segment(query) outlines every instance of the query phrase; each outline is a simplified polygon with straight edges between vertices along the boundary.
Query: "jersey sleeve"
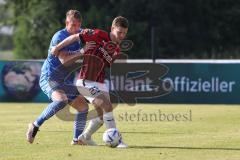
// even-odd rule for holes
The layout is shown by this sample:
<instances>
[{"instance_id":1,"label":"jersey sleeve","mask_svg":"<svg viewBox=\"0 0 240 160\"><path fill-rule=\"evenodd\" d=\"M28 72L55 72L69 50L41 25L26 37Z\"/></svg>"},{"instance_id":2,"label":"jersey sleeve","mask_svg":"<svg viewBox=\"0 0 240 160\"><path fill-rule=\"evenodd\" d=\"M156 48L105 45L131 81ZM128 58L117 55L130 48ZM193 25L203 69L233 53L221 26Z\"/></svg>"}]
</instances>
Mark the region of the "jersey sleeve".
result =
<instances>
[{"instance_id":1,"label":"jersey sleeve","mask_svg":"<svg viewBox=\"0 0 240 160\"><path fill-rule=\"evenodd\" d=\"M96 32L97 31L90 29L89 28L87 32L83 32L79 33L79 37L82 43L85 43L90 41L94 41L96 33Z\"/></svg>"},{"instance_id":2,"label":"jersey sleeve","mask_svg":"<svg viewBox=\"0 0 240 160\"><path fill-rule=\"evenodd\" d=\"M102 30L98 29L89 29L87 30L89 31L85 32L79 34L80 40L84 43L91 41L94 41L98 43L99 41L104 40L104 41L109 39L108 37L108 33Z\"/></svg>"},{"instance_id":3,"label":"jersey sleeve","mask_svg":"<svg viewBox=\"0 0 240 160\"><path fill-rule=\"evenodd\" d=\"M54 35L52 39L52 44L50 45L55 46L59 43L65 39L61 36L61 35L57 33L57 34Z\"/></svg>"},{"instance_id":4,"label":"jersey sleeve","mask_svg":"<svg viewBox=\"0 0 240 160\"><path fill-rule=\"evenodd\" d=\"M51 41L50 48L48 49L52 50L50 49L55 46L65 39L65 37L58 32L59 33L57 33L53 36ZM64 48L63 48L59 51L66 51L67 50L65 46Z\"/></svg>"}]
</instances>

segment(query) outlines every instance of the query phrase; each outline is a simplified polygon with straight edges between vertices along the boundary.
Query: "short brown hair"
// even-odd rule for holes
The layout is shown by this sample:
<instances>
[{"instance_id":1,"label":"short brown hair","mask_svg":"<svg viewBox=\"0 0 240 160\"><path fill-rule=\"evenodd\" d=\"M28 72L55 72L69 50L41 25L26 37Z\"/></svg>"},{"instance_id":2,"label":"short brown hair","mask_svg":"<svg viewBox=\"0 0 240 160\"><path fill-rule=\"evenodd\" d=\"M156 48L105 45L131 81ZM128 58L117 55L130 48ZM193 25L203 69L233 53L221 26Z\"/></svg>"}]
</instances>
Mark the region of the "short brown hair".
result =
<instances>
[{"instance_id":1,"label":"short brown hair","mask_svg":"<svg viewBox=\"0 0 240 160\"><path fill-rule=\"evenodd\" d=\"M125 17L119 16L115 18L112 23L112 26L123 27L124 28L128 28L129 26L129 25L128 21Z\"/></svg>"},{"instance_id":2,"label":"short brown hair","mask_svg":"<svg viewBox=\"0 0 240 160\"><path fill-rule=\"evenodd\" d=\"M72 17L79 20L81 23L82 21L82 17L81 13L77 10L69 10L66 14L66 20L68 17Z\"/></svg>"}]
</instances>

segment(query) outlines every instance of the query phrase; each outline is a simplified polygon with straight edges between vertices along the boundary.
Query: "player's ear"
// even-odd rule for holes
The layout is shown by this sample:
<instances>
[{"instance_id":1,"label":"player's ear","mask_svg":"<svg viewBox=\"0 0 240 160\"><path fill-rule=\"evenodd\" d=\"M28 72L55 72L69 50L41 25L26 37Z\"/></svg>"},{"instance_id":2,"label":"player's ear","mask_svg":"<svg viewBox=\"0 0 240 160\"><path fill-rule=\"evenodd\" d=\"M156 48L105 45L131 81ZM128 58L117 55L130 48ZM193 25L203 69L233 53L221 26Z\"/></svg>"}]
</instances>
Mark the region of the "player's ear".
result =
<instances>
[{"instance_id":1,"label":"player's ear","mask_svg":"<svg viewBox=\"0 0 240 160\"><path fill-rule=\"evenodd\" d=\"M113 31L114 27L115 26L111 26L111 31Z\"/></svg>"}]
</instances>

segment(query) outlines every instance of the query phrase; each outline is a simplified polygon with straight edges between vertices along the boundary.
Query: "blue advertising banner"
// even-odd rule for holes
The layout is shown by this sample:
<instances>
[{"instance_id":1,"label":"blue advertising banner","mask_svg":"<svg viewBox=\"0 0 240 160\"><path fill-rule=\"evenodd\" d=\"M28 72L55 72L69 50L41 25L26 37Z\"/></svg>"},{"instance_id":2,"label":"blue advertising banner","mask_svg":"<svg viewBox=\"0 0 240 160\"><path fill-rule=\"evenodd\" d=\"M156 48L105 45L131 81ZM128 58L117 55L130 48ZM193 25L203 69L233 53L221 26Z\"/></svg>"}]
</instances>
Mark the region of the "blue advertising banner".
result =
<instances>
[{"instance_id":1,"label":"blue advertising banner","mask_svg":"<svg viewBox=\"0 0 240 160\"><path fill-rule=\"evenodd\" d=\"M163 96L156 99L149 100L146 102L159 103L189 103L196 104L194 103L203 104L240 104L240 77L238 73L238 68L240 67L240 63L165 63L165 65L169 67L169 72L164 76L163 80L170 82L173 89L168 95Z\"/></svg>"},{"instance_id":2,"label":"blue advertising banner","mask_svg":"<svg viewBox=\"0 0 240 160\"><path fill-rule=\"evenodd\" d=\"M239 96L240 90L240 77L237 73L240 63L169 63L163 62L165 63L116 63L112 66L111 75L108 82L110 87L112 101L131 104L140 103L181 103L204 104L240 104L240 100ZM47 96L43 93L38 85L42 61L0 61L0 102L49 102Z\"/></svg>"}]
</instances>

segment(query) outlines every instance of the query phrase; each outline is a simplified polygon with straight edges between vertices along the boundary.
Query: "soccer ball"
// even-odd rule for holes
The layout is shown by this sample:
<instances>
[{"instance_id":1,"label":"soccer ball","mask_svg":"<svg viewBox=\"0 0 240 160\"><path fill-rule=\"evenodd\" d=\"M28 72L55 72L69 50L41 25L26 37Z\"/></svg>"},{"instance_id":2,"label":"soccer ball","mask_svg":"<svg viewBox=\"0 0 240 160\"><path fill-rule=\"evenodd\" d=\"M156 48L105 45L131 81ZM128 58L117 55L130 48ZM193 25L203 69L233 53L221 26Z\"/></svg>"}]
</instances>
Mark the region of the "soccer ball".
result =
<instances>
[{"instance_id":1,"label":"soccer ball","mask_svg":"<svg viewBox=\"0 0 240 160\"><path fill-rule=\"evenodd\" d=\"M115 128L111 128L107 130L106 130L103 135L103 140L106 145L113 148L115 147L120 143L121 139L121 135L117 129Z\"/></svg>"}]
</instances>

